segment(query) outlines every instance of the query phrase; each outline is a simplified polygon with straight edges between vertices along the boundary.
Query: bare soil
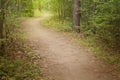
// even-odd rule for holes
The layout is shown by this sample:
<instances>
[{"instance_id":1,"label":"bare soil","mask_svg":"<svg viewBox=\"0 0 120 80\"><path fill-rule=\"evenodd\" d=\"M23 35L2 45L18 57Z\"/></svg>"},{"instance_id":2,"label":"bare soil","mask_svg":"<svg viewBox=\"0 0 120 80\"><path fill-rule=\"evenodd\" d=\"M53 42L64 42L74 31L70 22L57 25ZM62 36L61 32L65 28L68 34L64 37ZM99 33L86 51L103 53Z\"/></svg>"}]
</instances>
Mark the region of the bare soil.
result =
<instances>
[{"instance_id":1,"label":"bare soil","mask_svg":"<svg viewBox=\"0 0 120 80\"><path fill-rule=\"evenodd\" d=\"M22 21L22 25L27 33L27 37L31 44L33 48L33 51L35 51L37 55L38 56L43 59L42 65L43 73L48 77L53 80L120 80L112 73L110 68L108 68L108 65L103 63L96 58L93 54L85 50L77 44L73 42L72 42L70 38L63 35L59 33L45 28L40 25L40 21L45 18L45 16L41 18L34 18L26 19L23 23ZM41 61L41 59L38 59L37 61L39 65Z\"/></svg>"}]
</instances>

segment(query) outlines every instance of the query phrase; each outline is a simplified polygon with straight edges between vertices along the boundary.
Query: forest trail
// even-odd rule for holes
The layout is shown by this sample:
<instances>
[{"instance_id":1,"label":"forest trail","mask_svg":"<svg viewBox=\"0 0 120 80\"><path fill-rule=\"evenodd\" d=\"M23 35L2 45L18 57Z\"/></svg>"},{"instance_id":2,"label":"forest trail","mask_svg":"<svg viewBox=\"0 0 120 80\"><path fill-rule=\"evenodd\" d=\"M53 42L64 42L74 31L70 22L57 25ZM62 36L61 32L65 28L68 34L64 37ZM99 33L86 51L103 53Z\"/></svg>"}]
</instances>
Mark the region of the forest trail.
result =
<instances>
[{"instance_id":1,"label":"forest trail","mask_svg":"<svg viewBox=\"0 0 120 80\"><path fill-rule=\"evenodd\" d=\"M45 16L41 18L32 18L25 20L22 24L22 25L25 29L26 33L27 31L27 36L29 40L33 47L33 49L38 55L39 56L44 60L43 70L46 75L54 80L119 80L114 78L116 77L114 76L110 73L111 70L106 67L108 66L105 65L97 59L90 53L87 51L86 51L78 45L70 40L67 36L66 38L65 35L63 35L54 31L47 29L41 26L40 25L40 20L41 20L47 17ZM41 62L39 58L37 61L38 63Z\"/></svg>"}]
</instances>

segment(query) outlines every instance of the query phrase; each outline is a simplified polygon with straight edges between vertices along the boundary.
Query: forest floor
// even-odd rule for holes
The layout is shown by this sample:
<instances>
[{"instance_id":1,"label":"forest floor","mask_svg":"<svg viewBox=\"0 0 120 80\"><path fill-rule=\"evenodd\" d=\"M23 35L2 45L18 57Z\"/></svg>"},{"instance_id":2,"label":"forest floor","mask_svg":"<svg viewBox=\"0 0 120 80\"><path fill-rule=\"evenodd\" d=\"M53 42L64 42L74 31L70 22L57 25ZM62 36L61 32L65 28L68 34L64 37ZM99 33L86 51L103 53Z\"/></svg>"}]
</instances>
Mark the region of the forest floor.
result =
<instances>
[{"instance_id":1,"label":"forest floor","mask_svg":"<svg viewBox=\"0 0 120 80\"><path fill-rule=\"evenodd\" d=\"M33 52L34 50L36 54L41 59L37 59L35 63L37 64L41 64L40 68L41 67L44 74L51 80L120 80L117 76L115 76L110 67L108 67L109 65L102 62L94 56L91 52L87 51L79 45L74 42L66 35L62 35L62 34L46 28L40 25L40 21L48 17L46 16L43 17L39 18L31 18L27 19L23 22L22 23L23 27L24 27L27 34L27 37L29 41L30 42L28 43L32 45ZM43 79L42 79L40 80L45 80Z\"/></svg>"}]
</instances>

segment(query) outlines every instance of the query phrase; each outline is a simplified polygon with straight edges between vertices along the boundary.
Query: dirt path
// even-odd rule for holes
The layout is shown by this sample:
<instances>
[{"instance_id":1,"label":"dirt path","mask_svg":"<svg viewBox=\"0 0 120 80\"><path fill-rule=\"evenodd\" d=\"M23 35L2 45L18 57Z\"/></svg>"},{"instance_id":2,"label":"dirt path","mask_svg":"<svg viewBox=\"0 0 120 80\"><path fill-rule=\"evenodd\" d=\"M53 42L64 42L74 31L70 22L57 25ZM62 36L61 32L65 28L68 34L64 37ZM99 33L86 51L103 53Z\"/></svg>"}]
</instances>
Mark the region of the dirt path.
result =
<instances>
[{"instance_id":1,"label":"dirt path","mask_svg":"<svg viewBox=\"0 0 120 80\"><path fill-rule=\"evenodd\" d=\"M58 33L47 29L40 26L40 20L44 19L42 18L32 18L24 21L22 25L23 25L27 33L28 37L28 39L32 42L33 46L33 50L44 59L44 73L48 76L52 78L54 80L119 80L114 78L116 77L114 76L110 73L110 69L108 69L106 65L104 65L99 61L90 53L84 50L78 45L74 43L64 36ZM38 61L39 63L39 60Z\"/></svg>"}]
</instances>

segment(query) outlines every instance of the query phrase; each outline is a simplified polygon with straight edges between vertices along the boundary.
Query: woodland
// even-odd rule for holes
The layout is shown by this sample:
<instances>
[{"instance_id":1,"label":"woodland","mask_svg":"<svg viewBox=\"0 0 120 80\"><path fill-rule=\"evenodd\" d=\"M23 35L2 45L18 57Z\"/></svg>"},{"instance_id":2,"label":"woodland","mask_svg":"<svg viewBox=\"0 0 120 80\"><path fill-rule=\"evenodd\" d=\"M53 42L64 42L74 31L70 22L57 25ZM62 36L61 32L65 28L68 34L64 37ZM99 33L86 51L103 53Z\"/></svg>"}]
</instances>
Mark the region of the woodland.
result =
<instances>
[{"instance_id":1,"label":"woodland","mask_svg":"<svg viewBox=\"0 0 120 80\"><path fill-rule=\"evenodd\" d=\"M40 23L47 28L60 32L61 34L65 33L72 37L76 43L82 45L83 47L87 47L87 49L90 49L94 54L94 55L98 57L103 61L110 64L110 65L114 65L114 70L116 70L119 74L120 72L120 0L0 0L0 80L44 80L40 78L43 77L41 70L35 65L37 64L33 64L36 57L32 51L32 50L26 39L25 34L25 33L20 26L20 24L23 20L27 18L40 17L45 14L51 15L42 21Z\"/></svg>"}]
</instances>

